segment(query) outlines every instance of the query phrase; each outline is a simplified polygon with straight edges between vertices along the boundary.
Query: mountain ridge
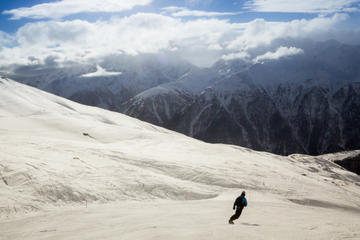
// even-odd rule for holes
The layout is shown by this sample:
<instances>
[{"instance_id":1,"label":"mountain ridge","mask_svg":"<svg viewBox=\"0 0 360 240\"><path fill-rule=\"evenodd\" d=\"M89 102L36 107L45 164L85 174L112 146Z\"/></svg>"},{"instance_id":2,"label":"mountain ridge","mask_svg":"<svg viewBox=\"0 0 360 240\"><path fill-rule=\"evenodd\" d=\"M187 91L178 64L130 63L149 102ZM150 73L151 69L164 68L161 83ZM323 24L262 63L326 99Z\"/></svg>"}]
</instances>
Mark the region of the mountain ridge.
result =
<instances>
[{"instance_id":1,"label":"mountain ridge","mask_svg":"<svg viewBox=\"0 0 360 240\"><path fill-rule=\"evenodd\" d=\"M293 46L303 49L303 53L274 60L266 60L256 63L239 59L218 61L211 68L201 69L173 56L169 57L152 55L129 57L130 56L108 57L100 66L110 72L123 72L120 76L97 77L84 79L79 77L74 73L84 74L88 71L94 71L93 66L81 67L73 66L68 77L63 78L61 74L49 82L45 74L39 79L44 79L44 84L35 86L78 102L124 113L142 120L180 132L192 137L215 143L235 144L255 149L286 155L294 153L319 154L360 148L358 119L359 91L357 86L360 79L360 71L358 67L360 47L341 44L335 41L315 42L308 40L298 41L283 39L274 42L267 51L275 50L281 46ZM32 84L22 77L15 72L12 76L18 81ZM265 52L255 51L251 54L260 55ZM30 71L33 75L32 79L36 79L36 71Z\"/></svg>"}]
</instances>

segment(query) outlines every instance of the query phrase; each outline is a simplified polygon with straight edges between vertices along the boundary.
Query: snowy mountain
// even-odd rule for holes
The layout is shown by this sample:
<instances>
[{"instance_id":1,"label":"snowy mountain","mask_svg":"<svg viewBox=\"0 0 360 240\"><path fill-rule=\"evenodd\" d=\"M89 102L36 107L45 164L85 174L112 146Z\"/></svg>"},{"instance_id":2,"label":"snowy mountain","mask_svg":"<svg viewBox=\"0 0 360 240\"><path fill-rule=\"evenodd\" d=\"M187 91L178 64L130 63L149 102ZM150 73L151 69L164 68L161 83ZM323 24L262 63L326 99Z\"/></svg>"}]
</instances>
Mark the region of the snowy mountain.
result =
<instances>
[{"instance_id":1,"label":"snowy mountain","mask_svg":"<svg viewBox=\"0 0 360 240\"><path fill-rule=\"evenodd\" d=\"M254 60L220 60L210 68L200 69L181 59L170 54L131 56L111 56L104 58L98 67L94 64L80 64L70 63L62 67L52 65L40 66L15 67L13 73L5 75L19 81L84 104L121 112L144 121L173 130L208 142L234 144L254 149L286 155L294 153L319 154L360 148L360 111L359 85L360 81L360 47L341 44L335 41L319 42L304 40L283 39L275 41L267 48L250 51ZM298 54L283 57L279 55L279 49L291 50L295 48Z\"/></svg>"},{"instance_id":2,"label":"snowy mountain","mask_svg":"<svg viewBox=\"0 0 360 240\"><path fill-rule=\"evenodd\" d=\"M140 94L123 103L122 112L149 122L175 130L196 138L210 142L234 144L260 150L287 155L293 153L305 153L315 155L349 149L359 149L360 112L356 111L360 105L359 93L360 71L358 64L360 60L360 47L346 46L333 41L318 43L305 41L298 45L304 49L304 54L289 57L273 61L267 61L250 65L241 60L225 61L218 61L208 73L212 70L212 80L203 86L203 91L198 91L193 94L180 94L185 88L188 93L191 87L174 87L170 89L166 84L167 92L156 95ZM170 116L154 118L148 117L159 115L155 112L164 112L163 108L168 106L176 100L178 103ZM137 104L151 102L153 107L148 104ZM176 99L188 99L180 102ZM193 96L192 100L184 97ZM175 88L176 94L172 93Z\"/></svg>"},{"instance_id":3,"label":"snowy mountain","mask_svg":"<svg viewBox=\"0 0 360 240\"><path fill-rule=\"evenodd\" d=\"M185 111L186 108L203 89L217 81L220 76L214 69L201 69L193 68L192 70L186 73L174 82L163 84L153 88L148 89L126 101L121 104L119 110L123 113L146 121L158 125L168 127L170 121L177 117L178 113Z\"/></svg>"},{"instance_id":4,"label":"snowy mountain","mask_svg":"<svg viewBox=\"0 0 360 240\"><path fill-rule=\"evenodd\" d=\"M231 145L209 144L117 113L75 103L8 79L0 78L0 178L0 231L5 239L38 239L42 237L68 239L73 238L75 233L77 239L87 239L93 236L101 236L105 239L117 239L120 235L125 239L152 239L157 237L180 239L197 239L201 236L214 236L218 239L230 237L232 233L228 231L227 219L232 213L232 202L239 192L246 188L249 205L244 211L241 220L250 225L241 230L241 235L260 239L265 236L286 239L295 231L301 236L307 235L311 239L325 239L329 237L358 236L358 221L360 201L360 177L331 162L337 155L315 157L300 155L285 157ZM330 231L335 224L341 226L334 232ZM212 97L203 93L202 98ZM243 90L243 94L254 93ZM344 152L338 156L344 158ZM209 223L212 230L209 234ZM273 228L275 222L278 229Z\"/></svg>"},{"instance_id":5,"label":"snowy mountain","mask_svg":"<svg viewBox=\"0 0 360 240\"><path fill-rule=\"evenodd\" d=\"M261 86L255 84L243 74L236 74L219 82L213 86L204 90L188 108L171 123L177 131L182 131L186 134L209 142L220 143L229 143L244 146L248 146L254 149L278 152L302 152L299 146L295 143L286 141L292 137L289 125L280 113L271 97L268 94Z\"/></svg>"},{"instance_id":6,"label":"snowy mountain","mask_svg":"<svg viewBox=\"0 0 360 240\"><path fill-rule=\"evenodd\" d=\"M96 106L112 110L117 110L121 103L143 91L161 84L174 81L195 67L185 61L170 55L162 55L144 54L140 56L131 56L123 55L109 56L102 59L100 64L67 63L60 65L55 63L46 65L20 66L14 66L12 72L1 74L19 82L27 84L55 94L87 105ZM116 74L108 74L109 72Z\"/></svg>"},{"instance_id":7,"label":"snowy mountain","mask_svg":"<svg viewBox=\"0 0 360 240\"><path fill-rule=\"evenodd\" d=\"M272 91L248 81L249 76L235 75L205 90L190 104L166 126L183 133L209 142L235 144L249 147L253 149L268 151L280 154L305 153L316 155L321 153L334 152L347 149L359 149L359 110L360 103L358 82L347 84L335 91L331 91L327 85L315 86L310 86L306 83L297 85L287 83L278 85L276 90ZM234 87L228 88L236 90L225 91L221 88L229 84ZM242 87L230 82L244 83Z\"/></svg>"}]
</instances>

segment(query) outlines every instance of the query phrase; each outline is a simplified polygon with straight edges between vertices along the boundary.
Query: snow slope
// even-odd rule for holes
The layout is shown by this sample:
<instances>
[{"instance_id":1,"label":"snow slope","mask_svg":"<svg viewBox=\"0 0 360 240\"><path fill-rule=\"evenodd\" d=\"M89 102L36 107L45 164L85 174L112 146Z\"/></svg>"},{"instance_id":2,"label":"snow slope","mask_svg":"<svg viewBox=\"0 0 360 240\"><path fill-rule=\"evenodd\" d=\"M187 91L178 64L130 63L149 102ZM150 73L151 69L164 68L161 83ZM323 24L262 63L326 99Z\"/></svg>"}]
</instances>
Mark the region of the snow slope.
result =
<instances>
[{"instance_id":1,"label":"snow slope","mask_svg":"<svg viewBox=\"0 0 360 240\"><path fill-rule=\"evenodd\" d=\"M79 104L6 79L0 79L0 223L1 239L191 239L235 239L242 235L252 239L287 239L295 234L296 239L326 239L330 237L346 237L355 239L360 236L358 219L360 215L360 177L345 170L327 159L296 155L285 157L229 145L208 144L120 114ZM233 200L245 188L249 203L239 222L244 223L239 226L227 226L227 219L232 213L231 209Z\"/></svg>"}]
</instances>

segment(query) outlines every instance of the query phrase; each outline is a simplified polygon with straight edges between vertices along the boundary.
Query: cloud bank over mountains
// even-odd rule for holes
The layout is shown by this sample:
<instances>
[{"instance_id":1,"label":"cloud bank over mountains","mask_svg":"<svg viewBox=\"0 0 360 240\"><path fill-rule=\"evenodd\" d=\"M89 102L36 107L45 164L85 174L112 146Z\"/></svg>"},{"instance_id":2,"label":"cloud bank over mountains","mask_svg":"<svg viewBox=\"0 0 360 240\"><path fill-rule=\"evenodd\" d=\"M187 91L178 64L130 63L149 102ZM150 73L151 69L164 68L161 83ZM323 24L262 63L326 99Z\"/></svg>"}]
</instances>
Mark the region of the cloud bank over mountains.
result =
<instances>
[{"instance_id":1,"label":"cloud bank over mountains","mask_svg":"<svg viewBox=\"0 0 360 240\"><path fill-rule=\"evenodd\" d=\"M258 56L254 59L255 64L256 63L266 60L276 60L281 58L299 54L303 54L304 52L303 50L295 47L280 47L274 52L268 52L262 55Z\"/></svg>"},{"instance_id":2,"label":"cloud bank over mountains","mask_svg":"<svg viewBox=\"0 0 360 240\"><path fill-rule=\"evenodd\" d=\"M143 6L151 4L151 0L122 1L110 0L102 1L65 0L56 2L41 4L26 8L21 8L5 11L4 14L11 14L11 19L32 18L41 20L27 23L21 27L13 34L0 32L0 66L15 64L34 64L32 59L36 58L38 63L42 63L50 57L59 63L70 61L95 61L109 55L124 54L135 55L145 53L172 52L177 54L195 64L201 66L208 66L220 59L229 59L240 58L254 61L261 59L260 55L253 56L250 50L268 46L275 40L281 38L305 38L326 40L329 36L335 39L346 40L343 32L334 30L350 17L343 9L353 7L357 1L350 0L332 1L318 1L319 5L308 1L290 4L286 1L277 0L267 1L248 1L244 7L256 11L276 11L270 7L271 3L277 6L278 11L297 11L309 12L330 13L318 15L312 18L304 18L287 21L271 21L259 18L246 22L234 21L224 18L228 15L241 14L236 12L216 12L193 10L181 7L163 7L159 13L135 12L127 16L113 16L108 19L100 19L96 21L89 21L82 19L65 20L60 18L70 15L83 12L119 12L131 9L137 6ZM353 39L359 36L358 31L346 31ZM294 46L283 46L289 50ZM267 49L261 55L271 50Z\"/></svg>"}]
</instances>

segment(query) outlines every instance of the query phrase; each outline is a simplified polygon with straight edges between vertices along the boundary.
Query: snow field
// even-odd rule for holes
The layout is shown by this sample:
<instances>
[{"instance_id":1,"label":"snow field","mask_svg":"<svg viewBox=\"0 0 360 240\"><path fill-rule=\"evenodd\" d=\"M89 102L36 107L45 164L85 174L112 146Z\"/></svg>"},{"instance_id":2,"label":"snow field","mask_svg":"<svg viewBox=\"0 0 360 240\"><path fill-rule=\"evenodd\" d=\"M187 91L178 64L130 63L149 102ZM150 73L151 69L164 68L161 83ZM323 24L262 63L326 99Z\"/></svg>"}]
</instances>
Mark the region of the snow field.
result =
<instances>
[{"instance_id":1,"label":"snow field","mask_svg":"<svg viewBox=\"0 0 360 240\"><path fill-rule=\"evenodd\" d=\"M5 79L0 79L0 225L1 239L210 239L237 239L244 236L251 239L327 239L331 237L357 239L360 235L359 230L360 186L360 177L343 169L326 158L330 156L315 157L296 155L284 157L234 146L218 144L208 144L116 113L78 104ZM232 212L232 202L244 188L248 194L249 205L235 227L226 223Z\"/></svg>"}]
</instances>

